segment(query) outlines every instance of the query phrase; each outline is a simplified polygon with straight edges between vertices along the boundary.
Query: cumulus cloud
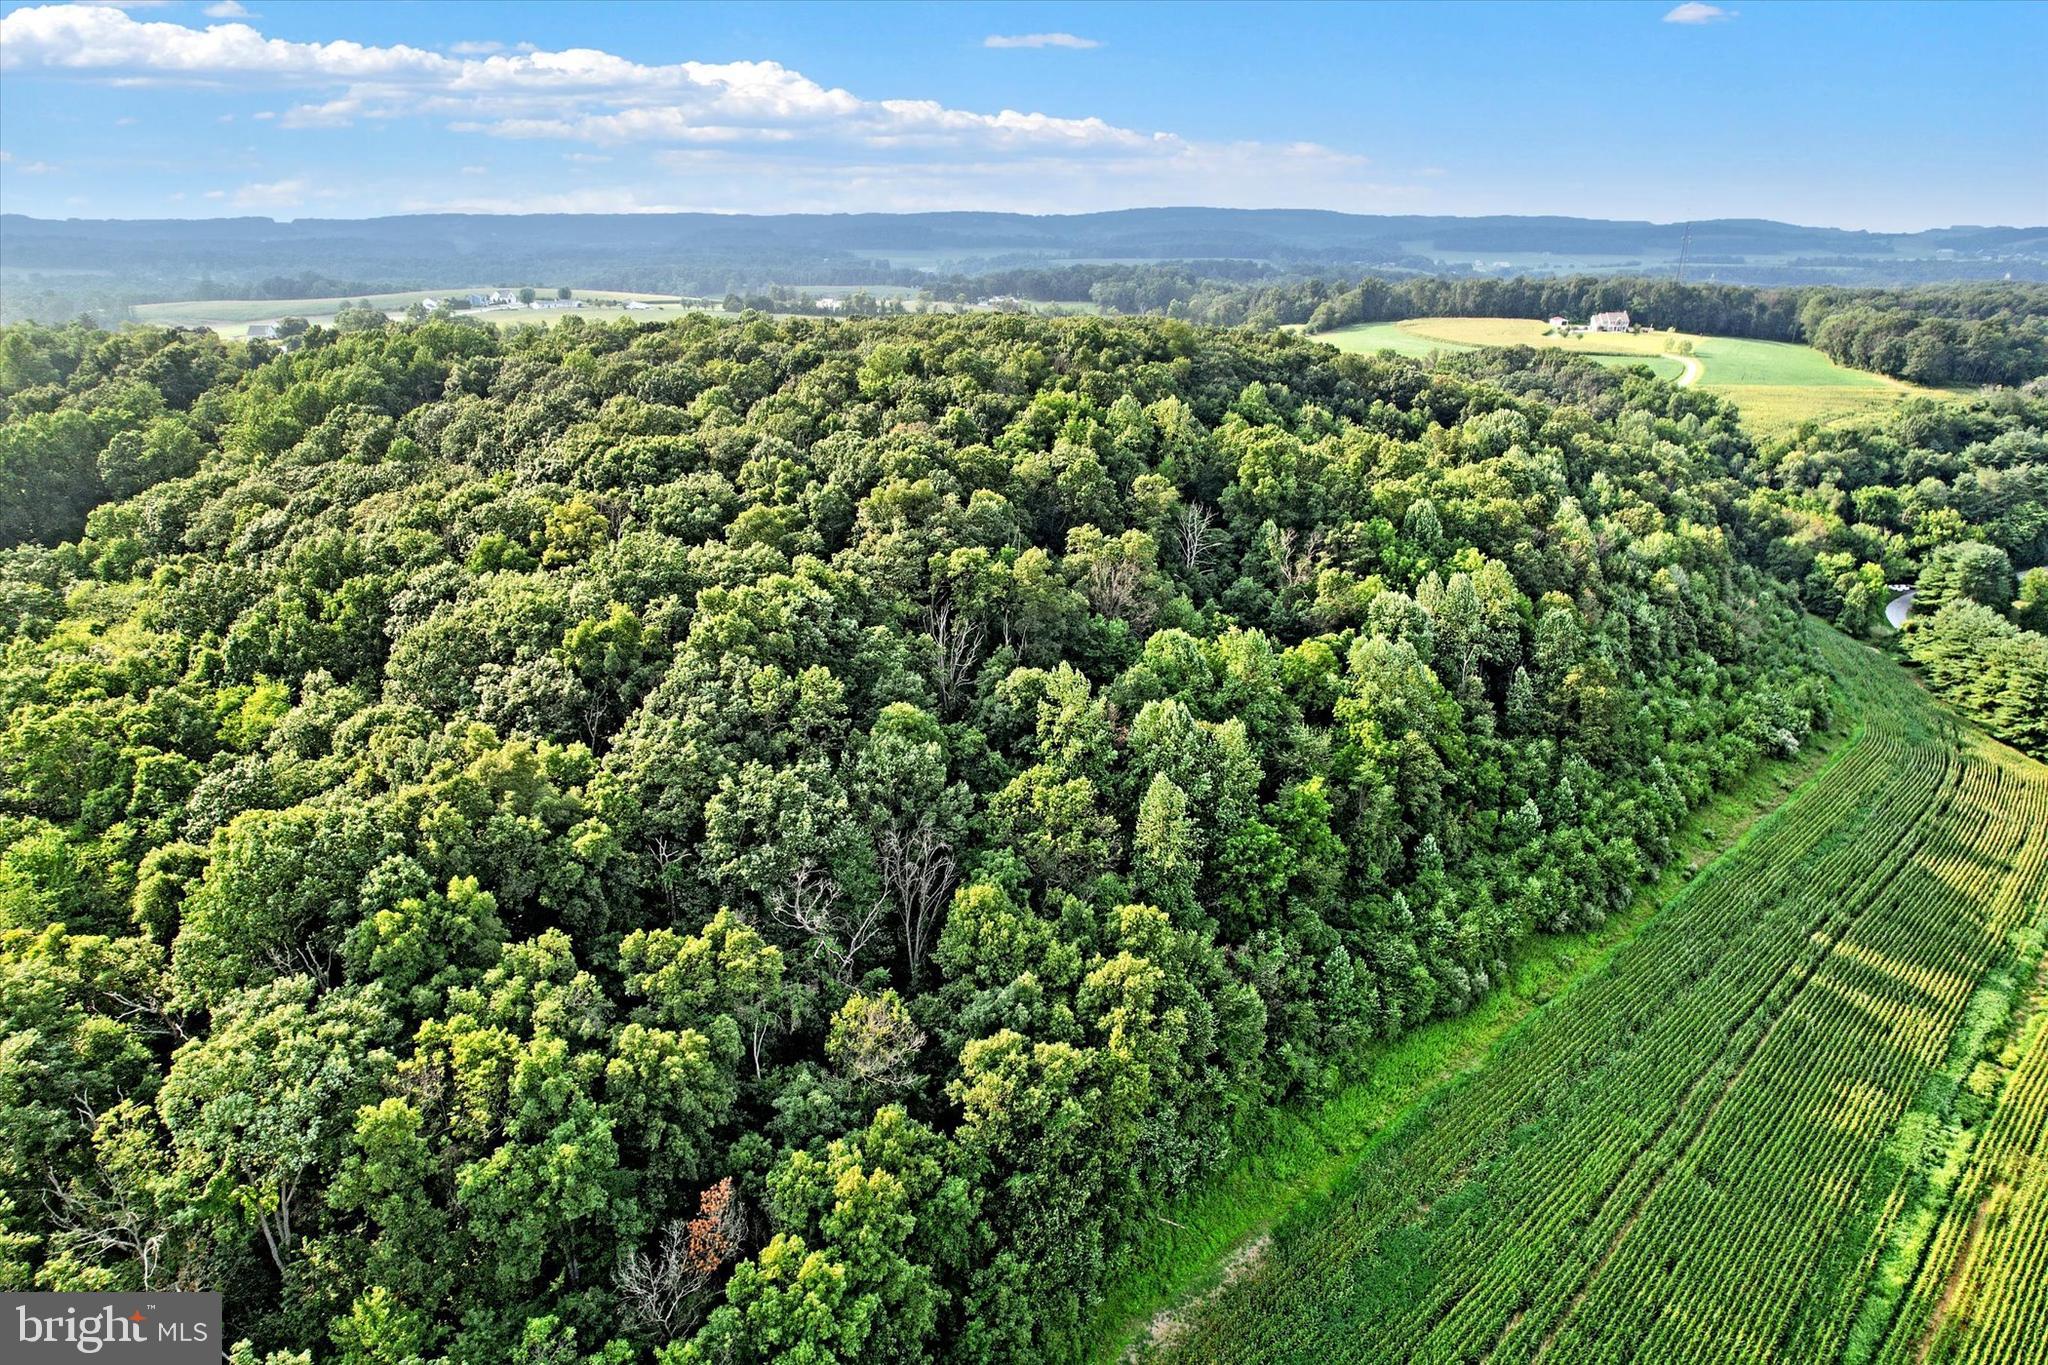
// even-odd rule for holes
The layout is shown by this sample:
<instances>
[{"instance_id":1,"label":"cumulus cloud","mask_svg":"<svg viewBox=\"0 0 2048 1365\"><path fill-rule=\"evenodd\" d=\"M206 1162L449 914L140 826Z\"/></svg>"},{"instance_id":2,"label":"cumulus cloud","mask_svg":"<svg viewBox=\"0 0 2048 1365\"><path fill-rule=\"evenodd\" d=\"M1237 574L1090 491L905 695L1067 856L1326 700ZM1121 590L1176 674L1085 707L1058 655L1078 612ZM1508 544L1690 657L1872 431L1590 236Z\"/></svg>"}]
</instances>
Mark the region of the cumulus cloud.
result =
<instances>
[{"instance_id":1,"label":"cumulus cloud","mask_svg":"<svg viewBox=\"0 0 2048 1365\"><path fill-rule=\"evenodd\" d=\"M1046 184L1059 183L1064 207L1205 202L1259 207L1301 200L1307 185L1321 206L1420 209L1431 192L1413 177L1397 184L1375 177L1363 158L1313 143L1216 143L1062 112L961 108L935 100L872 98L821 83L773 60L647 64L592 47L551 50L468 42L440 52L412 46L284 40L234 20L198 27L73 6L41 5L0 15L0 71L286 95L272 124L281 129L336 129L378 120L425 120L462 135L557 143L566 160L593 168L565 202L588 209L730 208L736 211L1038 207ZM489 207L482 180L458 190L448 179L372 181L357 175L358 202L404 207L413 196L436 208ZM674 175L662 183L607 186L595 168L627 146L617 160L639 166L651 158ZM305 194L303 184L287 180L234 191L237 207L289 207ZM997 39L1010 46L1095 46L1071 34L1029 34ZM545 205L522 197L509 207L538 212Z\"/></svg>"},{"instance_id":2,"label":"cumulus cloud","mask_svg":"<svg viewBox=\"0 0 2048 1365\"><path fill-rule=\"evenodd\" d=\"M225 23L198 29L174 23L140 21L116 10L40 5L0 17L0 70L45 70L120 79L147 78L336 90L340 93L295 106L281 121L291 127L334 127L361 117L418 115L446 117L458 131L603 143L772 141L800 136L883 145L968 141L1122 146L1167 137L1114 126L1103 120L1009 110L983 112L952 108L932 100L864 99L844 89L826 87L774 61L648 65L588 47L463 57L402 45L291 41L266 37L247 23ZM1034 41L1071 35L1026 35Z\"/></svg>"},{"instance_id":3,"label":"cumulus cloud","mask_svg":"<svg viewBox=\"0 0 2048 1365\"><path fill-rule=\"evenodd\" d=\"M1725 9L1717 5L1696 0L1686 0L1663 15L1663 22L1687 25L1704 25L1735 18L1739 12Z\"/></svg>"},{"instance_id":4,"label":"cumulus cloud","mask_svg":"<svg viewBox=\"0 0 2048 1365\"><path fill-rule=\"evenodd\" d=\"M239 18L254 17L251 12L236 0L217 0L217 2L206 6L203 11L206 16L216 18Z\"/></svg>"},{"instance_id":5,"label":"cumulus cloud","mask_svg":"<svg viewBox=\"0 0 2048 1365\"><path fill-rule=\"evenodd\" d=\"M503 43L491 40L471 40L455 42L449 45L448 51L459 56L488 56L504 51L506 47Z\"/></svg>"},{"instance_id":6,"label":"cumulus cloud","mask_svg":"<svg viewBox=\"0 0 2048 1365\"><path fill-rule=\"evenodd\" d=\"M984 39L983 47L1004 49L1017 48L1043 48L1090 49L1102 46L1098 41L1062 32L1011 35L989 35Z\"/></svg>"},{"instance_id":7,"label":"cumulus cloud","mask_svg":"<svg viewBox=\"0 0 2048 1365\"><path fill-rule=\"evenodd\" d=\"M245 184L233 192L232 201L236 207L249 209L262 208L274 209L294 207L301 203L309 188L309 183L305 178L293 177L276 181ZM208 198L218 197L218 192L210 192Z\"/></svg>"}]
</instances>

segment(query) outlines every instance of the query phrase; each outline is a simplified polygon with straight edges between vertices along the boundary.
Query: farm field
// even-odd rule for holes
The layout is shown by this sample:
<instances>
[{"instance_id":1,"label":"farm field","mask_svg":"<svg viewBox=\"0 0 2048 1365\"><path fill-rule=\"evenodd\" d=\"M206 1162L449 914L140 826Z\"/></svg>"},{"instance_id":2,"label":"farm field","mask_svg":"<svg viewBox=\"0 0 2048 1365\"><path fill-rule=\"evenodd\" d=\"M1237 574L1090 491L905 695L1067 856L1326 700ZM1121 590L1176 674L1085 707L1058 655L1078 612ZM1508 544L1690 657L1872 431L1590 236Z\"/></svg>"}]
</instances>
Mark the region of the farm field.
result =
<instances>
[{"instance_id":1,"label":"farm field","mask_svg":"<svg viewBox=\"0 0 2048 1365\"><path fill-rule=\"evenodd\" d=\"M2042 934L2048 927L2048 768L1956 724L1886 658L1824 630L1823 647L1860 727L1824 772L1689 883L1590 976L1528 1015L1483 1060L1394 1117L1325 1194L1305 1201L1239 1261L1234 1282L1185 1310L1155 1355L1183 1361L1655 1361L2036 1362L2048 1360L2048 1011L2043 1011Z\"/></svg>"},{"instance_id":2,"label":"farm field","mask_svg":"<svg viewBox=\"0 0 2048 1365\"><path fill-rule=\"evenodd\" d=\"M1681 379L1686 366L1664 351L1669 339L1689 340L1700 369L1697 386L1736 402L1751 428L1766 432L1786 429L1805 421L1844 417L1887 406L1905 396L1940 392L1838 365L1810 347L1788 343L1688 334L1645 333L1556 336L1540 320L1500 318L1425 318L1344 328L1316 337L1349 352L1366 353L1385 349L1416 358L1436 351L1519 345L1570 350L1609 365L1648 364L1662 378Z\"/></svg>"},{"instance_id":3,"label":"farm field","mask_svg":"<svg viewBox=\"0 0 2048 1365\"><path fill-rule=\"evenodd\" d=\"M357 296L295 299L181 301L134 305L133 312L137 321L166 326L207 327L231 336L241 336L248 324L299 315L318 325L330 324L343 303L362 300L394 314L425 298L481 292L495 286L464 285L437 289L389 292ZM624 302L630 299L659 304L672 315L702 310L698 302L677 300L672 296L601 290L577 290L580 299ZM476 316L503 324L510 321L532 322L551 316L522 307L477 311ZM636 310L632 316L657 316L652 307L644 314Z\"/></svg>"}]
</instances>

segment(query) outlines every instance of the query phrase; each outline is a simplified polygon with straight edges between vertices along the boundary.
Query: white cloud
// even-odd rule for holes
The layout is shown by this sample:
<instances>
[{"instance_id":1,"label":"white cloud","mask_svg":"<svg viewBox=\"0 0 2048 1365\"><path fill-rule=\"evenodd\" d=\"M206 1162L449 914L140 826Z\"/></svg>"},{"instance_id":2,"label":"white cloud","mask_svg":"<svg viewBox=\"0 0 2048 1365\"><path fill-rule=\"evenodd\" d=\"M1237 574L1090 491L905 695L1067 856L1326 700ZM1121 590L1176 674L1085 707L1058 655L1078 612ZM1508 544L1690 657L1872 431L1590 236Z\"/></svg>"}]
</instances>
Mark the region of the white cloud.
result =
<instances>
[{"instance_id":1,"label":"white cloud","mask_svg":"<svg viewBox=\"0 0 2048 1365\"><path fill-rule=\"evenodd\" d=\"M38 175L53 173L61 169L54 164L39 160L24 162L15 162L10 154L0 152L0 161L4 161L16 172L21 174Z\"/></svg>"},{"instance_id":2,"label":"white cloud","mask_svg":"<svg viewBox=\"0 0 2048 1365\"><path fill-rule=\"evenodd\" d=\"M122 79L146 78L336 91L335 97L298 104L281 121L291 127L334 127L362 117L417 115L445 117L461 132L606 143L645 141L684 144L782 140L797 136L877 146L974 143L1124 146L1171 137L1121 128L1100 120L1011 110L983 113L923 100L864 99L771 61L647 65L588 47L466 58L411 47L276 40L241 22L197 29L174 23L140 21L114 10L47 5L19 9L0 18L0 70L38 69ZM1026 35L1033 40L1071 39L1071 35Z\"/></svg>"},{"instance_id":3,"label":"white cloud","mask_svg":"<svg viewBox=\"0 0 2048 1365\"><path fill-rule=\"evenodd\" d=\"M220 200L226 198L226 191L222 190L210 190L205 192L204 197L209 200Z\"/></svg>"},{"instance_id":4,"label":"white cloud","mask_svg":"<svg viewBox=\"0 0 2048 1365\"><path fill-rule=\"evenodd\" d=\"M460 173L467 176L483 176L491 173L490 168L484 165L465 165L460 168Z\"/></svg>"},{"instance_id":5,"label":"white cloud","mask_svg":"<svg viewBox=\"0 0 2048 1365\"><path fill-rule=\"evenodd\" d=\"M773 60L649 65L597 49L468 51L276 39L241 21L194 26L141 20L112 10L42 5L0 15L0 72L32 70L89 79L284 94L299 101L275 114L277 127L292 129L389 126L390 120L428 120L457 133L558 143L563 158L590 171L564 190L563 207L651 211L672 207L744 211L944 208L1039 209L1047 183L1059 183L1063 208L1206 203L1249 207L1312 202L1325 207L1417 210L1432 196L1418 177L1378 180L1363 158L1314 143L1210 142L1063 112L959 108L933 100L871 98L820 83ZM421 184L364 171L348 187L356 202L379 207L491 208L455 177ZM308 193L290 180L235 191L237 206L287 207ZM1000 39L1012 45L1093 46L1074 35L1039 34ZM624 146L636 146L634 175L598 169ZM675 174L650 186L643 169L649 158ZM548 203L523 196L500 207L544 212Z\"/></svg>"},{"instance_id":6,"label":"white cloud","mask_svg":"<svg viewBox=\"0 0 2048 1365\"><path fill-rule=\"evenodd\" d=\"M448 52L461 56L488 56L504 51L506 46L501 42L490 40L458 41L448 45Z\"/></svg>"},{"instance_id":7,"label":"white cloud","mask_svg":"<svg viewBox=\"0 0 2048 1365\"><path fill-rule=\"evenodd\" d=\"M115 126L120 127L134 126L139 120L131 116L125 116L115 120Z\"/></svg>"},{"instance_id":8,"label":"white cloud","mask_svg":"<svg viewBox=\"0 0 2048 1365\"><path fill-rule=\"evenodd\" d=\"M235 0L217 0L217 2L206 6L203 12L206 16L216 18L239 18L254 17L251 12Z\"/></svg>"},{"instance_id":9,"label":"white cloud","mask_svg":"<svg viewBox=\"0 0 2048 1365\"><path fill-rule=\"evenodd\" d=\"M1704 25L1735 18L1739 12L1725 9L1717 5L1696 0L1686 0L1663 15L1663 22L1687 25Z\"/></svg>"},{"instance_id":10,"label":"white cloud","mask_svg":"<svg viewBox=\"0 0 2048 1365\"><path fill-rule=\"evenodd\" d=\"M237 208L288 208L297 206L303 199L309 188L307 179L294 177L271 182L247 184L234 191L232 199ZM217 197L218 192L210 192L208 198Z\"/></svg>"},{"instance_id":11,"label":"white cloud","mask_svg":"<svg viewBox=\"0 0 2048 1365\"><path fill-rule=\"evenodd\" d=\"M297 105L286 111L278 120L280 126L294 129L347 127L352 125L356 116L362 112L361 100L346 97L315 105Z\"/></svg>"},{"instance_id":12,"label":"white cloud","mask_svg":"<svg viewBox=\"0 0 2048 1365\"><path fill-rule=\"evenodd\" d=\"M1099 41L1061 32L1011 35L989 35L984 40L983 47L1000 49L1053 47L1071 49L1092 49L1101 46Z\"/></svg>"}]
</instances>

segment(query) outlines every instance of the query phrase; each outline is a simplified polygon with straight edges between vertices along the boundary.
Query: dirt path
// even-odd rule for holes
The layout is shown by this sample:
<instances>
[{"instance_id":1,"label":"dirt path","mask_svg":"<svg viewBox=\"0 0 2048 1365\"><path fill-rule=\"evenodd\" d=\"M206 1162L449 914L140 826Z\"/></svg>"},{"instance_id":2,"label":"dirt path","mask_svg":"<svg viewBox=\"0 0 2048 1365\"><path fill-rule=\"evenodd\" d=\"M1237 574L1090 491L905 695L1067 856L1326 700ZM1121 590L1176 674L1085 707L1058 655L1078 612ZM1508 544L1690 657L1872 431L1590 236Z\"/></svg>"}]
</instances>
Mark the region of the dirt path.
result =
<instances>
[{"instance_id":1,"label":"dirt path","mask_svg":"<svg viewBox=\"0 0 2048 1365\"><path fill-rule=\"evenodd\" d=\"M1915 594L1913 589L1909 588L1890 601L1885 609L1886 619L1894 630L1901 630L1911 611Z\"/></svg>"},{"instance_id":2,"label":"dirt path","mask_svg":"<svg viewBox=\"0 0 2048 1365\"><path fill-rule=\"evenodd\" d=\"M1680 361L1685 366L1685 372L1674 384L1678 387L1689 387L1698 382L1703 372L1703 365L1698 358L1687 355L1679 355L1671 357Z\"/></svg>"}]
</instances>

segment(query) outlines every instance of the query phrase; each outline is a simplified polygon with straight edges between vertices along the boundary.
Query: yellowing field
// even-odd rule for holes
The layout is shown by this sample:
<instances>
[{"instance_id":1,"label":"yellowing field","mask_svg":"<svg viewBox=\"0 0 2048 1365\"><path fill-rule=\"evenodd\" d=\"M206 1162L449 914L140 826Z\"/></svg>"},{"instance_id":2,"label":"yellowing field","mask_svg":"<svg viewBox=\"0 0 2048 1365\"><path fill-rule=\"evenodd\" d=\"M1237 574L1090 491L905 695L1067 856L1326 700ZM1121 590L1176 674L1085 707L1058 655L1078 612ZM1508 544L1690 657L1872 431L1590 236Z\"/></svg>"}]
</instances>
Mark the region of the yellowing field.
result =
<instances>
[{"instance_id":1,"label":"yellowing field","mask_svg":"<svg viewBox=\"0 0 2048 1365\"><path fill-rule=\"evenodd\" d=\"M1480 1064L1412 1107L1371 1144L1329 1194L1296 1210L1235 1282L1188 1310L1157 1354L1183 1361L1418 1362L2033 1362L2048 1360L2048 1015L2042 1011L2042 933L2048 929L2048 768L1954 723L1889 661L1828 631L1823 645L1861 728L1823 773L1695 879L1591 978L1530 1015Z\"/></svg>"},{"instance_id":2,"label":"yellowing field","mask_svg":"<svg viewBox=\"0 0 2048 1365\"><path fill-rule=\"evenodd\" d=\"M1436 351L1519 345L1570 351L1609 365L1647 364L1662 378L1692 384L1736 402L1750 428L1764 432L1783 430L1809 420L1831 420L1887 406L1905 396L1937 392L1875 374L1840 366L1813 348L1788 343L1658 332L1558 335L1538 320L1501 318L1422 318L1393 323L1366 324L1322 334L1316 338L1346 351L1364 353L1385 350L1420 358ZM1668 349L1678 341L1689 342L1697 373L1688 376L1686 361Z\"/></svg>"}]
</instances>

